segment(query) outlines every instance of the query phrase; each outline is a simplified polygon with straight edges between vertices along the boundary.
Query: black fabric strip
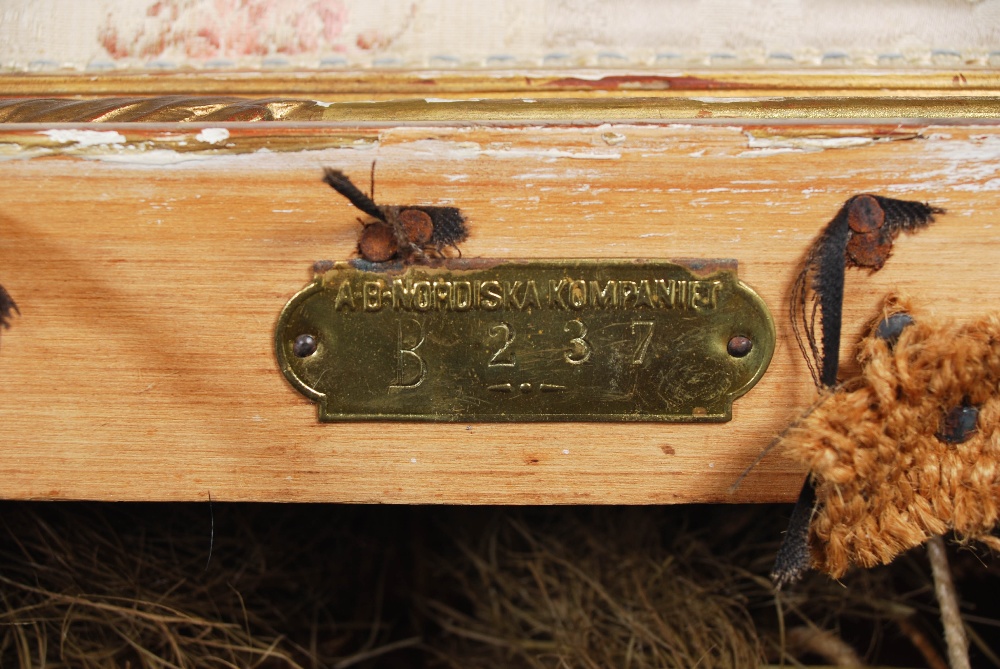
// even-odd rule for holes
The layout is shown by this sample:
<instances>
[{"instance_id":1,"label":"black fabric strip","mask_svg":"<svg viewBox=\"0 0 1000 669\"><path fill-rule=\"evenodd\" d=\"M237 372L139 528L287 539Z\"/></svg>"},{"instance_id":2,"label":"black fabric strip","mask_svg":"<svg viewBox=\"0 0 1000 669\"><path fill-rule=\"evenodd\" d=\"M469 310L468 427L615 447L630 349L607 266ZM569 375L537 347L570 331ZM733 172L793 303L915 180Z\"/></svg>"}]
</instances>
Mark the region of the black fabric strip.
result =
<instances>
[{"instance_id":1,"label":"black fabric strip","mask_svg":"<svg viewBox=\"0 0 1000 669\"><path fill-rule=\"evenodd\" d=\"M385 215L372 199L357 188L342 171L325 167L323 181L349 200L354 206L363 212L385 223Z\"/></svg>"},{"instance_id":2,"label":"black fabric strip","mask_svg":"<svg viewBox=\"0 0 1000 669\"><path fill-rule=\"evenodd\" d=\"M784 585L797 581L810 568L811 558L808 543L809 527L816 500L815 486L808 477L804 483L797 502L793 510L785 537L777 553L771 576L776 588L780 589Z\"/></svg>"}]
</instances>

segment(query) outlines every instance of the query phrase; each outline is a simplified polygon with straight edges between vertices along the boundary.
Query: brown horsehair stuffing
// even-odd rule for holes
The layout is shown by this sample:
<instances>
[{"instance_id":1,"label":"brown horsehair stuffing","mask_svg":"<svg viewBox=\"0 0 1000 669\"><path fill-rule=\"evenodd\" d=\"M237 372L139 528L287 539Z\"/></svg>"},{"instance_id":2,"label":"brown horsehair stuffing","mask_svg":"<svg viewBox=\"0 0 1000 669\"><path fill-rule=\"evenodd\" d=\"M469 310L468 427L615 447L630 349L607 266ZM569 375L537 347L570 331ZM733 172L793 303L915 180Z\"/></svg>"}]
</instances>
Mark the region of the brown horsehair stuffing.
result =
<instances>
[{"instance_id":1,"label":"brown horsehair stuffing","mask_svg":"<svg viewBox=\"0 0 1000 669\"><path fill-rule=\"evenodd\" d=\"M1000 551L1000 538L990 535L1000 516L1000 313L990 313L971 323L961 324L912 310L909 299L890 294L885 301L883 318L904 311L915 319L894 344L875 337L875 326L859 346L860 376L830 391L820 405L782 440L791 456L807 465L817 486L817 505L809 528L813 567L839 578L852 564L867 567L888 563L902 552L924 543L928 538L953 530L960 542L977 541ZM979 408L976 430L963 443L949 443L940 434L946 418L957 407L965 405Z\"/></svg>"}]
</instances>

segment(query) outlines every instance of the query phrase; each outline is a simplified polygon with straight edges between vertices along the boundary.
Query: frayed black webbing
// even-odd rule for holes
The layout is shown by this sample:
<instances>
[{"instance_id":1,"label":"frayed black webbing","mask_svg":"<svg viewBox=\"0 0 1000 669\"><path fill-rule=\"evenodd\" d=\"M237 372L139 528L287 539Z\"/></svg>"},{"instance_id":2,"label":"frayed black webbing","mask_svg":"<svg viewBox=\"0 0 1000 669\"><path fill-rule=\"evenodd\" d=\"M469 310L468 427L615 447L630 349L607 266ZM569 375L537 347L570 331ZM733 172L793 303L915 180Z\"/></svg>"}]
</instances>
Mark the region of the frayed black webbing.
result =
<instances>
[{"instance_id":1,"label":"frayed black webbing","mask_svg":"<svg viewBox=\"0 0 1000 669\"><path fill-rule=\"evenodd\" d=\"M811 480L806 479L797 502L794 508L785 537L777 553L771 576L776 588L780 589L784 585L797 581L810 569L811 557L808 543L809 527L816 500L815 488Z\"/></svg>"},{"instance_id":2,"label":"frayed black webbing","mask_svg":"<svg viewBox=\"0 0 1000 669\"><path fill-rule=\"evenodd\" d=\"M839 367L839 351L845 271L845 254L850 231L847 218L847 204L831 222L820 239L813 269L813 291L817 297L819 311L821 316L821 358L818 362L819 372L819 384L828 388L836 385L837 375Z\"/></svg>"},{"instance_id":3,"label":"frayed black webbing","mask_svg":"<svg viewBox=\"0 0 1000 669\"><path fill-rule=\"evenodd\" d=\"M385 215L372 199L357 188L342 171L331 168L324 168L324 174L323 181L349 200L354 206L363 212L381 221L386 222Z\"/></svg>"},{"instance_id":4,"label":"frayed black webbing","mask_svg":"<svg viewBox=\"0 0 1000 669\"><path fill-rule=\"evenodd\" d=\"M846 267L853 264L876 272L891 252L891 243L900 232L910 232L928 225L944 210L920 202L900 200L871 195L858 195L847 200L809 250L804 264L793 284L790 307L794 335L816 385L825 389L833 389L837 382L842 322L842 310ZM816 501L816 493L812 480L806 479L776 558L772 577L777 587L795 581L810 568L811 560L808 543L810 523ZM866 252L853 258L848 253L848 247L854 235L866 235L856 240ZM817 339L817 320L820 334Z\"/></svg>"},{"instance_id":5,"label":"frayed black webbing","mask_svg":"<svg viewBox=\"0 0 1000 669\"><path fill-rule=\"evenodd\" d=\"M425 212L431 217L433 224L433 233L431 239L432 244L439 250L447 246L451 246L457 249L457 245L468 238L468 229L465 217L459 208L451 207L416 206L410 208Z\"/></svg>"},{"instance_id":6,"label":"frayed black webbing","mask_svg":"<svg viewBox=\"0 0 1000 669\"><path fill-rule=\"evenodd\" d=\"M883 228L884 232L894 237L901 232L910 232L928 225L934 221L934 214L946 213L944 209L921 202L891 199L880 196L872 196L879 204L885 212L885 224Z\"/></svg>"}]
</instances>

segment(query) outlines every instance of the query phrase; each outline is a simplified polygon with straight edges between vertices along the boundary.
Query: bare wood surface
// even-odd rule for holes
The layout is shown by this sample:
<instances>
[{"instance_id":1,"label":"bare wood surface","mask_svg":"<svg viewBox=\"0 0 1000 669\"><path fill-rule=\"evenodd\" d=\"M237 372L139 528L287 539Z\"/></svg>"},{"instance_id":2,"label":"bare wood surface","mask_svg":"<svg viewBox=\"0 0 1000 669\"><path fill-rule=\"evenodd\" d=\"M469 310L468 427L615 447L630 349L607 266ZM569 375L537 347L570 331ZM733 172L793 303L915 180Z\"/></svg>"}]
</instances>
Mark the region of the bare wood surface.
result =
<instances>
[{"instance_id":1,"label":"bare wood surface","mask_svg":"<svg viewBox=\"0 0 1000 669\"><path fill-rule=\"evenodd\" d=\"M888 289L905 290L941 313L971 317L1000 303L995 263L1000 247L1000 129L996 124L879 126L866 124L816 125L732 124L451 126L447 125L229 124L227 137L196 127L160 125L0 126L0 278L23 312L0 340L0 419L4 428L0 464L0 495L10 499L215 500L502 503L651 503L791 500L803 474L776 452L764 460L733 495L726 492L740 472L816 396L785 315L789 287L808 244L846 198L861 191L926 201L949 210L931 228L898 241L894 256L878 275L849 271L846 290L844 360ZM468 257L733 257L740 262L740 276L768 302L779 330L771 368L755 389L734 404L734 421L722 424L319 424L314 406L288 386L276 367L272 347L274 321L286 300L308 280L315 259L351 257L359 228L354 210L320 181L322 166L338 166L363 184L376 157L376 197L386 202L460 206L470 219L471 237L462 247Z\"/></svg>"}]
</instances>

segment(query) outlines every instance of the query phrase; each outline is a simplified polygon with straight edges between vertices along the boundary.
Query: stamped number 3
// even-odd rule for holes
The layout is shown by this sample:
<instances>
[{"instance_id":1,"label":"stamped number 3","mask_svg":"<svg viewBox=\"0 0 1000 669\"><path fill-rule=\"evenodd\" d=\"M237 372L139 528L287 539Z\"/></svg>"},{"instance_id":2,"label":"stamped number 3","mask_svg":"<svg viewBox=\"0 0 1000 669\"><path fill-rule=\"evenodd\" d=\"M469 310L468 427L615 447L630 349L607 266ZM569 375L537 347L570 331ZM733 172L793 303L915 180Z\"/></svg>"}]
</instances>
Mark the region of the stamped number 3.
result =
<instances>
[{"instance_id":1,"label":"stamped number 3","mask_svg":"<svg viewBox=\"0 0 1000 669\"><path fill-rule=\"evenodd\" d=\"M586 340L587 333L587 329L584 323L579 320L575 319L566 323L564 331L571 334L576 330L576 335L569 340L572 349L565 351L564 356L565 360L571 364L577 365L585 363L590 357L593 350L590 342Z\"/></svg>"}]
</instances>

